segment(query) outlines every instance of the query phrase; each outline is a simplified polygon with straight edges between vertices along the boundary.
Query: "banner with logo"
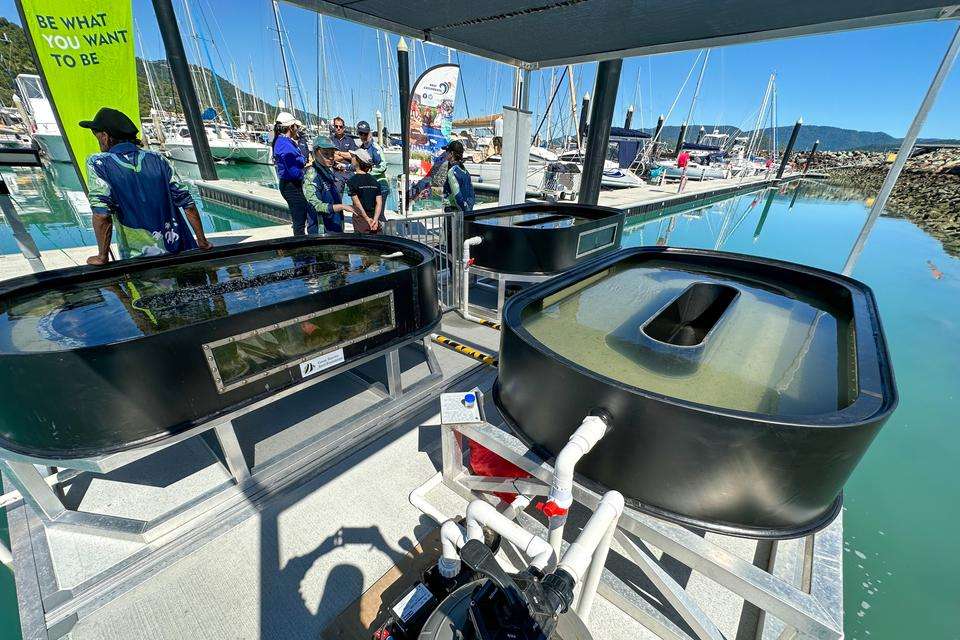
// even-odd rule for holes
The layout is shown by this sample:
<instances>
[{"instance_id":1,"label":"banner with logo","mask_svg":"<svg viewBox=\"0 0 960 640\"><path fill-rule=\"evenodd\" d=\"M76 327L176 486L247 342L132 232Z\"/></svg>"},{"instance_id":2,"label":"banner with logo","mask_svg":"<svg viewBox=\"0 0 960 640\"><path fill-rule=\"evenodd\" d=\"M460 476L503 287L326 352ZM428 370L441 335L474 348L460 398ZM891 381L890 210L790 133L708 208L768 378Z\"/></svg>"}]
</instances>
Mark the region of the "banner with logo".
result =
<instances>
[{"instance_id":1,"label":"banner with logo","mask_svg":"<svg viewBox=\"0 0 960 640\"><path fill-rule=\"evenodd\" d=\"M140 127L138 90L134 49L132 0L17 0L24 28L39 65L48 99L56 115L61 135L86 182L86 158L99 150L98 142L90 130L81 128L78 123L82 120L91 120L101 107L112 107L125 113ZM58 144L54 131L49 144Z\"/></svg>"},{"instance_id":2,"label":"banner with logo","mask_svg":"<svg viewBox=\"0 0 960 640\"><path fill-rule=\"evenodd\" d=\"M421 175L425 175L429 172L435 158L442 153L442 147L448 143L452 132L453 114L460 69L456 64L442 64L427 69L417 79L411 92L410 115L410 158L420 162Z\"/></svg>"}]
</instances>

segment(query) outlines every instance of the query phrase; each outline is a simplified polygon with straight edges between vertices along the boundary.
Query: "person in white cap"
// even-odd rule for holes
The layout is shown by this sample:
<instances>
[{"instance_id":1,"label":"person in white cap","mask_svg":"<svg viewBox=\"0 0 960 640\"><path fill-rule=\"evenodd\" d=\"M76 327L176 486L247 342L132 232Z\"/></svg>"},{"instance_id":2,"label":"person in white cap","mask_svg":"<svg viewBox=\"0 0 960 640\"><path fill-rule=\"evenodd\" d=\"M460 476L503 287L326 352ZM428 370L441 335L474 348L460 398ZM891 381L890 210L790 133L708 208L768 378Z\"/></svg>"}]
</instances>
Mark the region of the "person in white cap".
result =
<instances>
[{"instance_id":1,"label":"person in white cap","mask_svg":"<svg viewBox=\"0 0 960 640\"><path fill-rule=\"evenodd\" d=\"M368 151L362 148L351 151L354 174L347 180L347 192L351 197L353 204L353 226L355 231L359 233L382 233L382 217L384 200L378 181L370 174L373 164L372 157Z\"/></svg>"},{"instance_id":2,"label":"person in white cap","mask_svg":"<svg viewBox=\"0 0 960 640\"><path fill-rule=\"evenodd\" d=\"M288 206L294 236L305 235L308 215L315 214L303 194L304 169L306 164L306 158L297 144L303 124L288 112L280 112L277 117L274 127L273 154L281 194ZM317 221L313 220L312 226L317 227Z\"/></svg>"}]
</instances>

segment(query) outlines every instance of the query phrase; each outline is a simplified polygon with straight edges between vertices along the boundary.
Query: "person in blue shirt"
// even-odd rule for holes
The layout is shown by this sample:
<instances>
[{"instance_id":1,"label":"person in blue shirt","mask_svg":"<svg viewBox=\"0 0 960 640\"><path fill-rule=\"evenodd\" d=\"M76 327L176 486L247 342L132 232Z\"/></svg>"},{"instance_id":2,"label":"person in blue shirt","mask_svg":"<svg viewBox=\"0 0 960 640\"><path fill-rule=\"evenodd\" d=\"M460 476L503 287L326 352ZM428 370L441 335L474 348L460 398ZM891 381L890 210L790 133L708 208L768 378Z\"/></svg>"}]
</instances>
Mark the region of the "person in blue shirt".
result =
<instances>
[{"instance_id":1,"label":"person in blue shirt","mask_svg":"<svg viewBox=\"0 0 960 640\"><path fill-rule=\"evenodd\" d=\"M446 211L455 208L463 212L472 211L475 203L475 196L470 174L465 168L463 163L464 147L462 143L455 140L443 147L446 152L446 159L449 166L443 188L443 196L447 202Z\"/></svg>"},{"instance_id":2,"label":"person in blue shirt","mask_svg":"<svg viewBox=\"0 0 960 640\"><path fill-rule=\"evenodd\" d=\"M279 182L280 193L288 206L294 236L305 235L305 229L308 223L308 217L313 216L309 223L315 230L317 226L316 213L304 197L303 188L307 160L297 144L303 124L288 112L281 112L277 117L274 128L273 157Z\"/></svg>"},{"instance_id":3,"label":"person in blue shirt","mask_svg":"<svg viewBox=\"0 0 960 640\"><path fill-rule=\"evenodd\" d=\"M342 233L344 229L344 213L355 214L352 206L343 204L343 195L341 187L333 173L335 152L337 148L328 136L318 136L313 143L314 162L307 167L304 185L304 195L314 211L321 219L326 233ZM318 232L318 226L314 223L312 227L308 226L307 232L311 234Z\"/></svg>"},{"instance_id":4,"label":"person in blue shirt","mask_svg":"<svg viewBox=\"0 0 960 640\"><path fill-rule=\"evenodd\" d=\"M208 250L213 246L206 239L199 214L191 194L179 180L169 162L156 152L141 149L137 137L138 129L130 118L116 109L102 107L92 120L80 121L80 126L91 130L98 140L101 152L93 154L87 159L88 192L98 253L86 259L89 265L104 265L110 260L110 245L115 220L117 228L117 243L121 259L161 255L199 248ZM191 233L191 226L196 236L196 241Z\"/></svg>"},{"instance_id":5,"label":"person in blue shirt","mask_svg":"<svg viewBox=\"0 0 960 640\"><path fill-rule=\"evenodd\" d=\"M334 173L339 183L342 192L347 181L353 174L352 156L351 152L357 149L358 147L353 137L346 133L345 122L342 117L338 116L332 119L331 132L331 140L336 147Z\"/></svg>"}]
</instances>

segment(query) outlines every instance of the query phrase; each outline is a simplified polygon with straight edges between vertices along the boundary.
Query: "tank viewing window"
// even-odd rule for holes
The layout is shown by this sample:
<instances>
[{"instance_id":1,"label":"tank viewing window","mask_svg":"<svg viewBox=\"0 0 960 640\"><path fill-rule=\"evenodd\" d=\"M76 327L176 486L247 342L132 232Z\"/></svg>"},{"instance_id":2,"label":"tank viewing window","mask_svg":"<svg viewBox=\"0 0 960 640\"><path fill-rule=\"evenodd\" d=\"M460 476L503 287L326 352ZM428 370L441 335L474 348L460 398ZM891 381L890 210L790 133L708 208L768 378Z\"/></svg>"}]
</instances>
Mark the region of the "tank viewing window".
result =
<instances>
[{"instance_id":1,"label":"tank viewing window","mask_svg":"<svg viewBox=\"0 0 960 640\"><path fill-rule=\"evenodd\" d=\"M392 330L396 325L393 295L392 290L327 309L320 312L300 317L204 345L205 354L219 392L223 393L297 365L319 355L333 351Z\"/></svg>"},{"instance_id":2,"label":"tank viewing window","mask_svg":"<svg viewBox=\"0 0 960 640\"><path fill-rule=\"evenodd\" d=\"M578 239L576 258L578 258L614 245L617 241L617 233L618 223L609 225L581 233Z\"/></svg>"}]
</instances>

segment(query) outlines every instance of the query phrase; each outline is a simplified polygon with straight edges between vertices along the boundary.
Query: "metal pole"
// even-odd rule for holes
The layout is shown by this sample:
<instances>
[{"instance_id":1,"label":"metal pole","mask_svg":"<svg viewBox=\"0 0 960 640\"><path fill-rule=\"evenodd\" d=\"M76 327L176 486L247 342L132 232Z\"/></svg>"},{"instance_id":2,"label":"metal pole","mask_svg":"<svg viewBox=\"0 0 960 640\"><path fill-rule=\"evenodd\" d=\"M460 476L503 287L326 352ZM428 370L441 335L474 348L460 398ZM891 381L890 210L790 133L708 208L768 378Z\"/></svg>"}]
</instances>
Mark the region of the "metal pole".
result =
<instances>
[{"instance_id":1,"label":"metal pole","mask_svg":"<svg viewBox=\"0 0 960 640\"><path fill-rule=\"evenodd\" d=\"M4 178L0 174L0 211L4 216L21 253L34 273L45 271L45 266L42 261L40 253L32 237L20 219L14 207Z\"/></svg>"},{"instance_id":2,"label":"metal pole","mask_svg":"<svg viewBox=\"0 0 960 640\"><path fill-rule=\"evenodd\" d=\"M881 214L912 150L924 122L932 106L960 51L960 27L958 27L911 125L887 174L872 208L848 257L842 271L843 275L851 275L874 225Z\"/></svg>"},{"instance_id":3,"label":"metal pole","mask_svg":"<svg viewBox=\"0 0 960 640\"><path fill-rule=\"evenodd\" d=\"M812 164L816 151L819 145L819 140L816 140L810 151L806 160L803 173L805 175L810 168Z\"/></svg>"},{"instance_id":4,"label":"metal pole","mask_svg":"<svg viewBox=\"0 0 960 640\"><path fill-rule=\"evenodd\" d=\"M280 21L278 0L273 0L272 5L275 21L276 28L278 35L278 41L285 81L285 91L287 99L287 107L291 113L295 113L295 109L290 81L289 72L287 65L284 47L284 41L282 29Z\"/></svg>"},{"instance_id":5,"label":"metal pole","mask_svg":"<svg viewBox=\"0 0 960 640\"><path fill-rule=\"evenodd\" d=\"M397 46L397 64L402 145L403 181L402 189L405 195L409 189L410 132L409 112L410 102L409 55L405 40L401 37ZM408 204L404 196L403 205L403 213L406 214Z\"/></svg>"},{"instance_id":6,"label":"metal pole","mask_svg":"<svg viewBox=\"0 0 960 640\"><path fill-rule=\"evenodd\" d=\"M576 90L574 83L573 69L572 65L568 65L567 67L568 85L570 94L571 124L576 118ZM576 130L577 146L578 152L582 151L583 141L578 127ZM566 145L566 140L564 144Z\"/></svg>"},{"instance_id":7,"label":"metal pole","mask_svg":"<svg viewBox=\"0 0 960 640\"><path fill-rule=\"evenodd\" d=\"M697 144L700 144L704 135L705 135L705 128L701 125L698 132L697 140Z\"/></svg>"},{"instance_id":8,"label":"metal pole","mask_svg":"<svg viewBox=\"0 0 960 640\"><path fill-rule=\"evenodd\" d=\"M528 69L524 69L521 74L520 99L519 108L526 111L529 111L529 106L530 86L532 78L532 72Z\"/></svg>"},{"instance_id":9,"label":"metal pole","mask_svg":"<svg viewBox=\"0 0 960 640\"><path fill-rule=\"evenodd\" d=\"M652 160L656 154L656 146L662 132L665 122L665 115L660 114L653 134L649 143L649 156Z\"/></svg>"},{"instance_id":10,"label":"metal pole","mask_svg":"<svg viewBox=\"0 0 960 640\"><path fill-rule=\"evenodd\" d=\"M202 179L207 180L214 180L218 178L201 117L196 91L191 75L171 0L153 0L153 4L171 72L184 113Z\"/></svg>"},{"instance_id":11,"label":"metal pole","mask_svg":"<svg viewBox=\"0 0 960 640\"><path fill-rule=\"evenodd\" d=\"M590 132L585 151L578 203L583 204L597 204L599 195L604 164L618 89L620 75L622 68L622 59L600 61L598 65L594 96L594 103L591 117Z\"/></svg>"},{"instance_id":12,"label":"metal pole","mask_svg":"<svg viewBox=\"0 0 960 640\"><path fill-rule=\"evenodd\" d=\"M628 130L631 126L634 113L634 106L630 105L626 113L624 124L624 128Z\"/></svg>"},{"instance_id":13,"label":"metal pole","mask_svg":"<svg viewBox=\"0 0 960 640\"><path fill-rule=\"evenodd\" d=\"M682 148L685 138L687 127L687 123L683 123L680 128L675 150L674 155L679 154Z\"/></svg>"},{"instance_id":14,"label":"metal pole","mask_svg":"<svg viewBox=\"0 0 960 640\"><path fill-rule=\"evenodd\" d=\"M578 136L581 141L581 146L586 138L588 129L588 124L591 98L589 93L585 93L581 105L581 109L578 128Z\"/></svg>"},{"instance_id":15,"label":"metal pole","mask_svg":"<svg viewBox=\"0 0 960 640\"><path fill-rule=\"evenodd\" d=\"M785 150L776 176L778 180L782 177L799 134L803 121L801 116L796 122Z\"/></svg>"}]
</instances>

